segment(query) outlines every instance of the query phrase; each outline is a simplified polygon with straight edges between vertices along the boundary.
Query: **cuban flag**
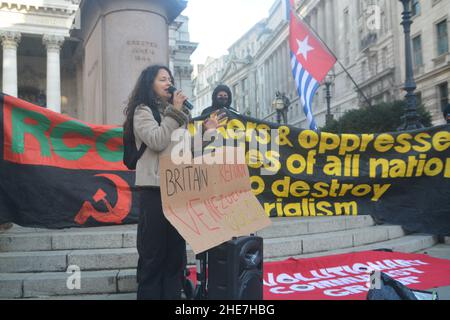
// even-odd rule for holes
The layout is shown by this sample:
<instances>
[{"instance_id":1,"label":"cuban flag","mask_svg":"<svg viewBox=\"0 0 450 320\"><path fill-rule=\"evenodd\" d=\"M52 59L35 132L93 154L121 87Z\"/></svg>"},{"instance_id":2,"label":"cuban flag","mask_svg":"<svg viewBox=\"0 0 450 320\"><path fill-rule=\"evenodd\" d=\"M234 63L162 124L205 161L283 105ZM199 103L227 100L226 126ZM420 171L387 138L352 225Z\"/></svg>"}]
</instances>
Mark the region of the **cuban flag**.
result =
<instances>
[{"instance_id":1,"label":"cuban flag","mask_svg":"<svg viewBox=\"0 0 450 320\"><path fill-rule=\"evenodd\" d=\"M335 57L326 47L314 34L302 20L295 14L294 0L290 0L289 4L290 22L290 32L289 36L291 60L291 66L298 94L301 100L305 114L307 118L310 129L317 131L318 127L314 119L311 107L313 99L322 81L337 61Z\"/></svg>"}]
</instances>

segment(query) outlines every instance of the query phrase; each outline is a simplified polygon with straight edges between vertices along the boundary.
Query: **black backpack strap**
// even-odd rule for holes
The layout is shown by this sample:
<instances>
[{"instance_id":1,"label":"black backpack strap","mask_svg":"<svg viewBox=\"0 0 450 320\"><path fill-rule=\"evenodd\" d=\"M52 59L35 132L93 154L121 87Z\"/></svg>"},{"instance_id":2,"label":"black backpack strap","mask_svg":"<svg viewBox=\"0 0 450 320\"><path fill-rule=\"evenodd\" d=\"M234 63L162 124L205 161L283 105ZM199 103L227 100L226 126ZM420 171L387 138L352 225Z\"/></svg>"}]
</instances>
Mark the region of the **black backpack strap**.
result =
<instances>
[{"instance_id":1,"label":"black backpack strap","mask_svg":"<svg viewBox=\"0 0 450 320\"><path fill-rule=\"evenodd\" d=\"M147 147L145 143L143 141L138 152L137 159L140 159ZM158 122L158 125L162 124L161 123L161 117L159 113L160 112L156 113L156 111L149 107L152 112L153 115L155 120ZM134 134L134 120L133 120L131 124L132 133ZM136 110L135 108L134 112ZM133 117L134 118L134 114Z\"/></svg>"},{"instance_id":2,"label":"black backpack strap","mask_svg":"<svg viewBox=\"0 0 450 320\"><path fill-rule=\"evenodd\" d=\"M145 143L142 142L140 149L138 150L137 159L140 159L143 154L145 151L147 147Z\"/></svg>"},{"instance_id":3,"label":"black backpack strap","mask_svg":"<svg viewBox=\"0 0 450 320\"><path fill-rule=\"evenodd\" d=\"M159 111L156 111L149 107L152 112L154 118L158 123L158 125L160 125L162 120Z\"/></svg>"}]
</instances>

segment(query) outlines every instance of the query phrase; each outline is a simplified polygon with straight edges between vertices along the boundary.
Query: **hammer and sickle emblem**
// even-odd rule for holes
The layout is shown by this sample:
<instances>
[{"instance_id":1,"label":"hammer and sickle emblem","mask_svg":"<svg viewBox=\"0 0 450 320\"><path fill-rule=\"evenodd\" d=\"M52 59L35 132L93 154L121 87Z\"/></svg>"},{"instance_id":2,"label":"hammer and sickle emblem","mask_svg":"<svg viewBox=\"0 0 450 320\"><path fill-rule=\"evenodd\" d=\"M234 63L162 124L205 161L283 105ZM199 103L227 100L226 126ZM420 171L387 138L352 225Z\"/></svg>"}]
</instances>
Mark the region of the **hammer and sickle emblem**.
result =
<instances>
[{"instance_id":1,"label":"hammer and sickle emblem","mask_svg":"<svg viewBox=\"0 0 450 320\"><path fill-rule=\"evenodd\" d=\"M74 219L76 223L81 225L85 224L88 218L91 217L99 222L121 224L130 212L132 205L132 193L127 182L117 175L107 174L100 174L95 177L103 177L113 182L116 187L117 193L117 202L115 207L113 207L106 198L108 196L100 187L92 198L97 203L101 201L104 203L108 210L108 212L98 212L89 201L85 201L82 207Z\"/></svg>"}]
</instances>

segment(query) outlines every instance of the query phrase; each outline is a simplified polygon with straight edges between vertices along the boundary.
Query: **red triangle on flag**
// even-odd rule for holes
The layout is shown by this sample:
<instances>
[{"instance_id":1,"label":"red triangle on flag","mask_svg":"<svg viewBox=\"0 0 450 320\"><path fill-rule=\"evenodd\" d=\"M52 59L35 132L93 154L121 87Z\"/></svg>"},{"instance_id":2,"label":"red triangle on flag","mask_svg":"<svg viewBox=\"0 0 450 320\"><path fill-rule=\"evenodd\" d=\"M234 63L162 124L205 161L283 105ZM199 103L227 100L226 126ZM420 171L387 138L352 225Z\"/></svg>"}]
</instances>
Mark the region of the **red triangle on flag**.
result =
<instances>
[{"instance_id":1,"label":"red triangle on flag","mask_svg":"<svg viewBox=\"0 0 450 320\"><path fill-rule=\"evenodd\" d=\"M329 51L326 47L314 34L303 21L294 14L291 9L290 30L289 40L292 53L296 56L297 60L302 66L314 79L320 83L325 77L331 68L333 67L337 60Z\"/></svg>"}]
</instances>

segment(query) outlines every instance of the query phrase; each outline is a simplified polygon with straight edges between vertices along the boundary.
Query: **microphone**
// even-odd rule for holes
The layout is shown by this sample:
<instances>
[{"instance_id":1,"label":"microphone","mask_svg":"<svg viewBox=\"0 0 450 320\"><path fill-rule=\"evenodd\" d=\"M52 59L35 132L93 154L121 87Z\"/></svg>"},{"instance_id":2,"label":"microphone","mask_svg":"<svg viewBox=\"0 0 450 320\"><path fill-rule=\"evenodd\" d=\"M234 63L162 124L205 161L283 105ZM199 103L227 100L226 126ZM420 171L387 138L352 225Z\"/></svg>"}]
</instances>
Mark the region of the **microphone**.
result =
<instances>
[{"instance_id":1,"label":"microphone","mask_svg":"<svg viewBox=\"0 0 450 320\"><path fill-rule=\"evenodd\" d=\"M191 110L195 107L187 100L185 100L183 104L187 109ZM168 91L171 95L172 94L176 91L177 91L176 87L172 86L171 85L168 89Z\"/></svg>"}]
</instances>

